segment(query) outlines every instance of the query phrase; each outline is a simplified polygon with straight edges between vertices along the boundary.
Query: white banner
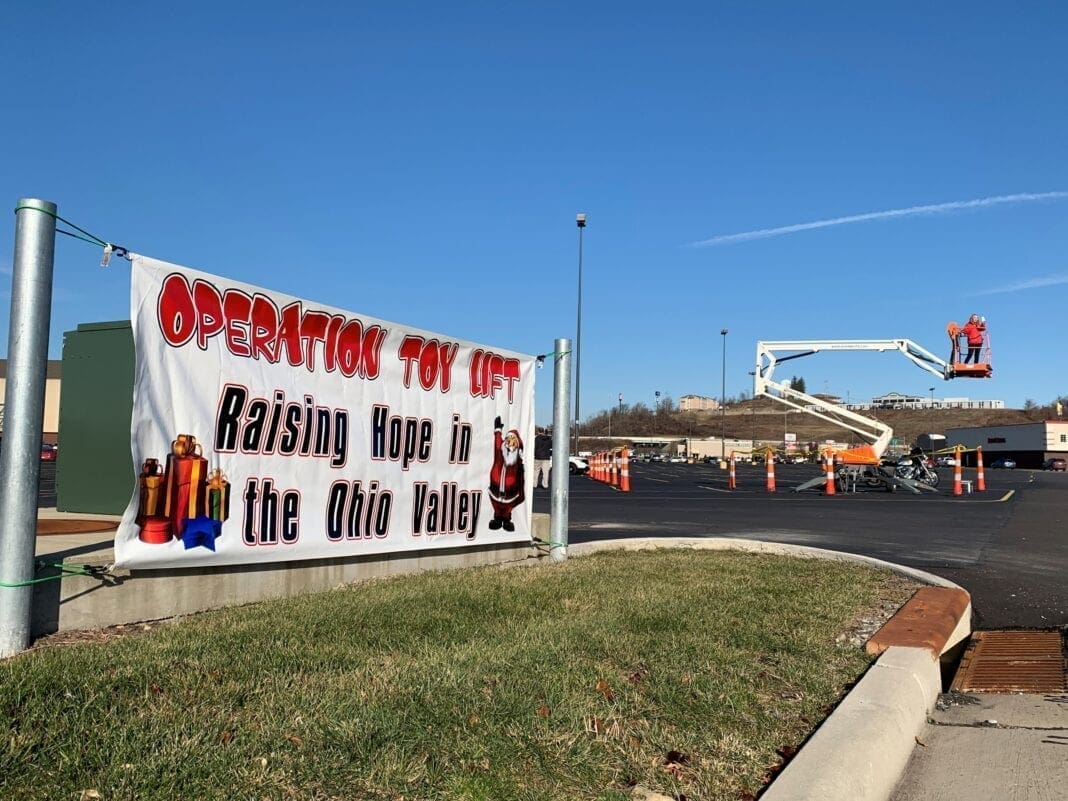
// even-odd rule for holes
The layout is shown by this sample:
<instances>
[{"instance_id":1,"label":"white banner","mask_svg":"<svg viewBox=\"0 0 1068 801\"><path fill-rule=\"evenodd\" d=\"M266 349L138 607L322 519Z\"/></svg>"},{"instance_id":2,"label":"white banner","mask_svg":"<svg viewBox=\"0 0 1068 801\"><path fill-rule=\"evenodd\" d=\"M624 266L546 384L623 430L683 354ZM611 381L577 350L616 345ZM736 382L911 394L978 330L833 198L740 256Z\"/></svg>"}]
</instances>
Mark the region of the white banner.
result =
<instances>
[{"instance_id":1,"label":"white banner","mask_svg":"<svg viewBox=\"0 0 1068 801\"><path fill-rule=\"evenodd\" d=\"M524 469L525 445L533 441L534 358L366 317L137 255L132 264L131 311L136 357L131 449L140 476L114 543L118 567L184 567L324 558L530 540L533 473Z\"/></svg>"}]
</instances>

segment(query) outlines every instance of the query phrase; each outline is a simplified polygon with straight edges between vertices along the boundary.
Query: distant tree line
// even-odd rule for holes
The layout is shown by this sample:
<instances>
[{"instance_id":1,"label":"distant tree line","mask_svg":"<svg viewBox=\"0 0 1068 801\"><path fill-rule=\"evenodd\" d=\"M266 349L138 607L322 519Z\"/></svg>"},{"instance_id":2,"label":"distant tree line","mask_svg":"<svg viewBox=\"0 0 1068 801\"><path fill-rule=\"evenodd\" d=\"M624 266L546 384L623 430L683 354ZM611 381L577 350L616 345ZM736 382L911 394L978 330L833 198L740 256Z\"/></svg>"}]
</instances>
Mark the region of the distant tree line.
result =
<instances>
[{"instance_id":1,"label":"distant tree line","mask_svg":"<svg viewBox=\"0 0 1068 801\"><path fill-rule=\"evenodd\" d=\"M1023 409L1030 413L1030 417L1043 419L1052 418L1064 415L1068 410L1068 395L1062 394L1046 404L1042 405L1037 403L1034 399L1029 398L1024 401Z\"/></svg>"}]
</instances>

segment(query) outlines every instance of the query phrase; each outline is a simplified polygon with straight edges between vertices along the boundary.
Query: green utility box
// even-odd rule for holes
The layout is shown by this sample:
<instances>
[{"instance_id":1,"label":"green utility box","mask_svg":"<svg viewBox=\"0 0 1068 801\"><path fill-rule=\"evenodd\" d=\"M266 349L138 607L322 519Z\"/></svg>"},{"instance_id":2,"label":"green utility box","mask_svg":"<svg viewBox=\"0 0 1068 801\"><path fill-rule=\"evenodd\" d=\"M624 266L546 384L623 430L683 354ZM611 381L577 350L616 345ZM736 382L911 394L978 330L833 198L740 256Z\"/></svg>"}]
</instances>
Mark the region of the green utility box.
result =
<instances>
[{"instance_id":1,"label":"green utility box","mask_svg":"<svg viewBox=\"0 0 1068 801\"><path fill-rule=\"evenodd\" d=\"M60 453L57 462L57 508L61 511L87 513L122 514L130 500L136 480L130 445L134 372L134 346L130 321L79 324L76 331L64 332L59 432Z\"/></svg>"}]
</instances>

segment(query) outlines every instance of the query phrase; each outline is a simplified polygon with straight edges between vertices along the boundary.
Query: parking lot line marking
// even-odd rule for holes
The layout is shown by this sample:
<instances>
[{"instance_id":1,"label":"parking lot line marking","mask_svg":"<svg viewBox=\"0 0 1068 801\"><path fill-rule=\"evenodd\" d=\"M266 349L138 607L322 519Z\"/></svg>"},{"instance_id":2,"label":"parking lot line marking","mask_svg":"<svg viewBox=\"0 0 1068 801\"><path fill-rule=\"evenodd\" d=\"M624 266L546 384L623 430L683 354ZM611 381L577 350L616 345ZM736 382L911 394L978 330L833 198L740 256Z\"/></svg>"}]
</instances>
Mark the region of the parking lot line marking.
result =
<instances>
[{"instance_id":1,"label":"parking lot line marking","mask_svg":"<svg viewBox=\"0 0 1068 801\"><path fill-rule=\"evenodd\" d=\"M733 491L731 490L703 485L698 485L700 488L711 491L729 493Z\"/></svg>"},{"instance_id":2,"label":"parking lot line marking","mask_svg":"<svg viewBox=\"0 0 1068 801\"><path fill-rule=\"evenodd\" d=\"M1009 490L1005 495L1000 498L998 502L1005 502L1009 500L1014 494L1016 490Z\"/></svg>"},{"instance_id":3,"label":"parking lot line marking","mask_svg":"<svg viewBox=\"0 0 1068 801\"><path fill-rule=\"evenodd\" d=\"M671 483L668 479L661 479L650 477L645 477L644 481L645 480L657 482L662 483Z\"/></svg>"}]
</instances>

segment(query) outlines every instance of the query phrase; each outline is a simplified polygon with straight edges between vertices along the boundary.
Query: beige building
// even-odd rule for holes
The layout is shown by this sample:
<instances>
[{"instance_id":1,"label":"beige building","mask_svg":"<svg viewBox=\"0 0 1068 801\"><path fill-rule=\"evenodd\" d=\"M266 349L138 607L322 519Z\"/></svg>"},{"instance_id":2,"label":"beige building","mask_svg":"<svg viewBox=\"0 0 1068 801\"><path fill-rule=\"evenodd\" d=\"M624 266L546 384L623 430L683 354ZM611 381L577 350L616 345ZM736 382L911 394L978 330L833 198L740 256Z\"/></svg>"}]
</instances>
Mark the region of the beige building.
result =
<instances>
[{"instance_id":1,"label":"beige building","mask_svg":"<svg viewBox=\"0 0 1068 801\"><path fill-rule=\"evenodd\" d=\"M61 360L49 360L47 364L44 414L43 437L45 442L54 443L58 442L61 376ZM4 431L4 399L6 392L8 361L3 358L0 362L0 434Z\"/></svg>"},{"instance_id":2,"label":"beige building","mask_svg":"<svg viewBox=\"0 0 1068 801\"><path fill-rule=\"evenodd\" d=\"M716 410L720 408L720 403L717 399L701 396L691 394L682 396L679 402L679 407L680 411L697 411Z\"/></svg>"},{"instance_id":3,"label":"beige building","mask_svg":"<svg viewBox=\"0 0 1068 801\"><path fill-rule=\"evenodd\" d=\"M974 427L950 428L946 430L947 447L962 446L969 449L982 446L985 466L1000 458L1009 458L1015 460L1020 468L1040 468L1045 459L1058 457L1063 458L1068 457L1068 420L1047 420L1042 422ZM964 460L967 465L975 465L975 453L965 453Z\"/></svg>"}]
</instances>

